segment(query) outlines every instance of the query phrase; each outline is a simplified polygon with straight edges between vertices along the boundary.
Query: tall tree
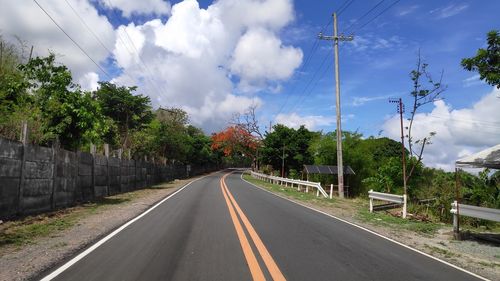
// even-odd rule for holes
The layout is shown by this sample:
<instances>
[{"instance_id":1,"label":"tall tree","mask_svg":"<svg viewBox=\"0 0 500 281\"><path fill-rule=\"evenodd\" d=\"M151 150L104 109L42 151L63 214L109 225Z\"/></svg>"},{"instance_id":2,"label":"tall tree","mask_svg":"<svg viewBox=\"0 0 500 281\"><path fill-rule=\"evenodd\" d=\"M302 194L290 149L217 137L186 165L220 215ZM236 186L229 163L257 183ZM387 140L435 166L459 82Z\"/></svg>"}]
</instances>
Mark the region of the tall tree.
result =
<instances>
[{"instance_id":1,"label":"tall tree","mask_svg":"<svg viewBox=\"0 0 500 281\"><path fill-rule=\"evenodd\" d=\"M110 82L99 82L99 88L94 93L95 96L101 107L104 114L116 122L120 135L120 143L122 148L128 148L130 145L129 141L130 131L135 129L139 129L147 125L152 120L153 116L150 105L150 98L146 96L132 94L138 87L130 87L118 86Z\"/></svg>"},{"instance_id":2,"label":"tall tree","mask_svg":"<svg viewBox=\"0 0 500 281\"><path fill-rule=\"evenodd\" d=\"M409 120L409 124L407 128L407 134L408 146L410 154L410 157L416 157L417 161L413 162L406 177L408 181L412 175L417 165L421 163L425 146L431 144L431 139L437 132L430 132L427 136L420 139L414 139L413 132L413 127L416 115L419 109L427 104L435 102L441 98L441 94L448 88L442 84L442 80L444 71L441 71L439 80L434 80L431 75L427 70L428 64L424 62L420 54L420 50L418 51L416 68L410 72L410 76L413 86L410 94L412 102L411 103L411 108ZM420 145L420 149L415 149L415 145Z\"/></svg>"},{"instance_id":3,"label":"tall tree","mask_svg":"<svg viewBox=\"0 0 500 281\"><path fill-rule=\"evenodd\" d=\"M247 158L254 159L256 151L257 146L257 142L256 138L245 130L238 126L231 126L220 132L212 134L212 146L211 146L213 150L221 150L226 157L233 156L243 156Z\"/></svg>"},{"instance_id":4,"label":"tall tree","mask_svg":"<svg viewBox=\"0 0 500 281\"><path fill-rule=\"evenodd\" d=\"M283 162L285 173L287 173L291 169L298 171L302 170L304 164L312 164L314 160L309 150L309 147L312 139L318 136L318 134L310 131L303 126L296 130L280 124L273 126L273 132L266 134L263 144L261 156L264 163L270 164L276 170L281 170Z\"/></svg>"},{"instance_id":5,"label":"tall tree","mask_svg":"<svg viewBox=\"0 0 500 281\"><path fill-rule=\"evenodd\" d=\"M46 140L55 138L57 137L63 146L71 149L75 149L84 142L95 140L99 138L107 129L102 116L98 105L91 97L89 93L83 93L78 86L72 82L72 76L67 67L56 63L54 53L46 57L37 57L20 66L19 69L23 72L24 78L27 84L27 90L31 95L32 101L35 107L39 109L44 120L42 128Z\"/></svg>"},{"instance_id":6,"label":"tall tree","mask_svg":"<svg viewBox=\"0 0 500 281\"><path fill-rule=\"evenodd\" d=\"M485 49L480 48L477 52L475 57L467 58L462 59L461 64L463 68L469 71L478 71L481 80L485 80L487 83L500 89L500 32L497 30L493 30L487 33L487 41L488 47Z\"/></svg>"}]
</instances>

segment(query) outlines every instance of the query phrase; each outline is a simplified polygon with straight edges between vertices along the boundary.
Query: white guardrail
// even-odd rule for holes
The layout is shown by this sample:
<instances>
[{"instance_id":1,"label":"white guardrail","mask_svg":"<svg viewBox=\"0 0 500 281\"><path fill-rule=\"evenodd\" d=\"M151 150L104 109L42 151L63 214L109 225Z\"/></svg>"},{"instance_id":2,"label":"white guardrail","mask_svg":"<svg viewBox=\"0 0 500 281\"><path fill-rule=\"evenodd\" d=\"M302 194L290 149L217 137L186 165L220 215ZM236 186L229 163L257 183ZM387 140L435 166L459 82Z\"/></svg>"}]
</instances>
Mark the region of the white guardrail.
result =
<instances>
[{"instance_id":1,"label":"white guardrail","mask_svg":"<svg viewBox=\"0 0 500 281\"><path fill-rule=\"evenodd\" d=\"M455 200L451 205L452 207L450 211L455 217L457 214L457 205L458 205L458 214L461 215L471 217L500 222L500 209L495 209L475 206L462 204L457 204ZM455 218L454 223L455 225Z\"/></svg>"},{"instance_id":2,"label":"white guardrail","mask_svg":"<svg viewBox=\"0 0 500 281\"><path fill-rule=\"evenodd\" d=\"M403 218L406 218L407 208L407 203L406 205L407 200L406 195L398 195L373 191L372 189L368 192L370 200L370 204L369 209L372 214L373 210L373 199L389 202L401 204L403 204Z\"/></svg>"},{"instance_id":3,"label":"white guardrail","mask_svg":"<svg viewBox=\"0 0 500 281\"><path fill-rule=\"evenodd\" d=\"M322 188L320 183L316 182L312 182L300 180L291 179L279 177L267 175L264 174L251 171L251 176L255 178L277 184L288 186L289 183L292 188L296 185L299 191L301 186L306 188L306 192L310 191L309 190L309 187L316 188L317 190L317 195L318 197L320 192L324 197L328 197L328 195L324 189Z\"/></svg>"}]
</instances>

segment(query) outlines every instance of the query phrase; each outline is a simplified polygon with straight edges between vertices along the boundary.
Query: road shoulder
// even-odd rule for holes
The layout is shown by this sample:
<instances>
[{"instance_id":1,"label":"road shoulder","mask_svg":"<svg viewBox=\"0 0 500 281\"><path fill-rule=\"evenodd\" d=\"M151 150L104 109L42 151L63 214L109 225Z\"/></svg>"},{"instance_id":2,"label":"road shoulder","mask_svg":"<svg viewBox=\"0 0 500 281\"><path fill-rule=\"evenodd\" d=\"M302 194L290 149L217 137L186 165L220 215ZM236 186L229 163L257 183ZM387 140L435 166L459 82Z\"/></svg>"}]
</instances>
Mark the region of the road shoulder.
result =
<instances>
[{"instance_id":1,"label":"road shoulder","mask_svg":"<svg viewBox=\"0 0 500 281\"><path fill-rule=\"evenodd\" d=\"M49 213L25 218L20 221L5 222L0 227L3 237L7 233L16 231L25 232L26 225L30 230L52 227L47 233L27 238L21 235L10 235L17 240L12 243L0 246L0 273L0 280L29 280L39 277L42 273L68 259L125 223L142 213L166 197L195 179L191 178L157 185L153 187L108 197L101 202L86 204Z\"/></svg>"},{"instance_id":2,"label":"road shoulder","mask_svg":"<svg viewBox=\"0 0 500 281\"><path fill-rule=\"evenodd\" d=\"M500 255L497 247L472 241L457 241L452 239L452 231L451 226L443 225L435 225L417 224L401 221L402 225L387 224L381 217L386 215L367 216L364 209L368 208L363 200L341 200L336 198L332 200L317 198L313 193L306 194L287 187L271 184L244 176L244 180L278 196L294 202L355 224L430 255L489 279L497 281L500 274Z\"/></svg>"}]
</instances>

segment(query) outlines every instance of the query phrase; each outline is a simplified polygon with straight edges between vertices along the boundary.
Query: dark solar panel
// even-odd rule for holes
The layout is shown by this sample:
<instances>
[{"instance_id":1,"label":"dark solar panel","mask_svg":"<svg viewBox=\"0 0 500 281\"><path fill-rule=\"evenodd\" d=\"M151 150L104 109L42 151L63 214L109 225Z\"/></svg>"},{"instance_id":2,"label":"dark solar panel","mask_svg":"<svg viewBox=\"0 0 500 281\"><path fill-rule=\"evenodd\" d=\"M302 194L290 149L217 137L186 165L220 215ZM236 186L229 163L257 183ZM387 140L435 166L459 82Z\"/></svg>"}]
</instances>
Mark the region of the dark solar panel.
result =
<instances>
[{"instance_id":1,"label":"dark solar panel","mask_svg":"<svg viewBox=\"0 0 500 281\"><path fill-rule=\"evenodd\" d=\"M337 166L321 165L304 165L304 170L309 174L337 174L338 170ZM355 174L351 167L349 166L344 166L344 174Z\"/></svg>"}]
</instances>

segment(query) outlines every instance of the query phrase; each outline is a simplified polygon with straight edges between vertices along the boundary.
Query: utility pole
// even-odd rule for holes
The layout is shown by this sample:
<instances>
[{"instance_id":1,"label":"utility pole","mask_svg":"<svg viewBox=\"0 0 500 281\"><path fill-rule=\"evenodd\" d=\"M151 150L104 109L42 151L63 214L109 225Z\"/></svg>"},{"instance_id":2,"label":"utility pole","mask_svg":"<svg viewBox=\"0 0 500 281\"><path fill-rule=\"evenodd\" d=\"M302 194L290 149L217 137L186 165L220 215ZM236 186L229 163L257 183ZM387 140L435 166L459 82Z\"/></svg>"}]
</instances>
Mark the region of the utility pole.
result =
<instances>
[{"instance_id":1,"label":"utility pole","mask_svg":"<svg viewBox=\"0 0 500 281\"><path fill-rule=\"evenodd\" d=\"M340 89L339 66L339 60L338 41L352 41L354 36L346 36L342 35L338 36L337 23L337 17L336 13L333 13L333 21L334 23L333 28L334 36L324 36L321 32L319 35L319 39L333 41L334 48L335 66L336 95L336 110L337 128L336 132L337 136L337 157L338 179L338 192L340 197L343 198L344 196L344 171L343 167L342 146L341 114L340 97Z\"/></svg>"},{"instance_id":2,"label":"utility pole","mask_svg":"<svg viewBox=\"0 0 500 281\"><path fill-rule=\"evenodd\" d=\"M403 120L403 114L405 110L404 105L401 98L397 99L390 99L389 102L392 103L397 103L397 111L400 115L400 124L401 136L402 158L402 166L403 178L404 196L403 217L404 218L406 218L407 189L406 174L406 170L405 149L404 139Z\"/></svg>"},{"instance_id":3,"label":"utility pole","mask_svg":"<svg viewBox=\"0 0 500 281\"><path fill-rule=\"evenodd\" d=\"M283 150L282 154L283 152L282 159L282 166L281 177L284 178L284 168L285 152L285 146L283 143Z\"/></svg>"}]
</instances>

